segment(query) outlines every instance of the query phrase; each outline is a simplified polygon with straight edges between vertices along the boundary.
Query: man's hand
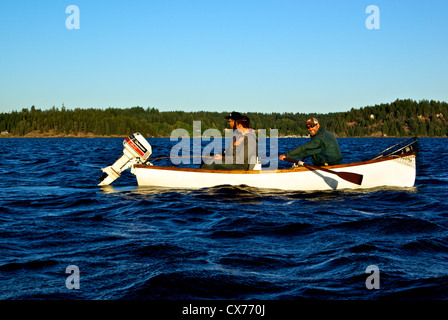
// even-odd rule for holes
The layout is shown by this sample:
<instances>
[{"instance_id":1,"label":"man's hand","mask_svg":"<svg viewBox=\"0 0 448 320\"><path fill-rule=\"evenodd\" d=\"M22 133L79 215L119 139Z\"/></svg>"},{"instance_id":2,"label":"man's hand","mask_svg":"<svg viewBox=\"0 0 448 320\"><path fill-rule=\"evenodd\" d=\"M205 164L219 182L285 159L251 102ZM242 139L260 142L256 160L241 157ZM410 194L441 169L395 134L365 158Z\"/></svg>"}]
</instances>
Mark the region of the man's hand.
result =
<instances>
[{"instance_id":1,"label":"man's hand","mask_svg":"<svg viewBox=\"0 0 448 320\"><path fill-rule=\"evenodd\" d=\"M235 141L234 145L237 146L241 144L244 140L244 137L240 137L239 139Z\"/></svg>"},{"instance_id":2,"label":"man's hand","mask_svg":"<svg viewBox=\"0 0 448 320\"><path fill-rule=\"evenodd\" d=\"M283 154L279 156L279 160L282 161L287 157Z\"/></svg>"}]
</instances>

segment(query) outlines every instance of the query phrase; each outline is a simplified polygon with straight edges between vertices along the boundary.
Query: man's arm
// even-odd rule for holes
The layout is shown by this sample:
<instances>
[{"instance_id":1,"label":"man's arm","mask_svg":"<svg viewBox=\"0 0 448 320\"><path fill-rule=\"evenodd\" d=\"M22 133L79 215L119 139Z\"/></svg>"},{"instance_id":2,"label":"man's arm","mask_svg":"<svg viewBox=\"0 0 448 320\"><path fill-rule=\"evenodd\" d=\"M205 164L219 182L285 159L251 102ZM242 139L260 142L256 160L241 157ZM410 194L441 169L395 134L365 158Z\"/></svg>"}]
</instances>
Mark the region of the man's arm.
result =
<instances>
[{"instance_id":1,"label":"man's arm","mask_svg":"<svg viewBox=\"0 0 448 320\"><path fill-rule=\"evenodd\" d=\"M322 152L323 148L322 149L323 142L319 139L312 139L312 140L304 144L300 145L294 149L284 154L288 158L294 159L303 158Z\"/></svg>"}]
</instances>

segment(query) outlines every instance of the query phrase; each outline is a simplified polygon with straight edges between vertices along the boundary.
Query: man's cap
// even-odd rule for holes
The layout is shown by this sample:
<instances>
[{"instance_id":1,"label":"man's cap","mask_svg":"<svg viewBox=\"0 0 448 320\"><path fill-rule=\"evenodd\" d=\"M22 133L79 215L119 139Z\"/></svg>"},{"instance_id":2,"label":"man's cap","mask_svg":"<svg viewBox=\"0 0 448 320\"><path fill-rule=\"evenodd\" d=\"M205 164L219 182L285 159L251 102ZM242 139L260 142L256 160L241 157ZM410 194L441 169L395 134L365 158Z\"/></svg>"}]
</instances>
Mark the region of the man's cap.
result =
<instances>
[{"instance_id":1,"label":"man's cap","mask_svg":"<svg viewBox=\"0 0 448 320\"><path fill-rule=\"evenodd\" d=\"M242 115L238 112L231 112L227 117L226 115L226 119L230 119L237 120L241 119Z\"/></svg>"},{"instance_id":2,"label":"man's cap","mask_svg":"<svg viewBox=\"0 0 448 320\"><path fill-rule=\"evenodd\" d=\"M318 120L315 118L309 118L308 120L307 118L306 125L315 125L319 124Z\"/></svg>"}]
</instances>

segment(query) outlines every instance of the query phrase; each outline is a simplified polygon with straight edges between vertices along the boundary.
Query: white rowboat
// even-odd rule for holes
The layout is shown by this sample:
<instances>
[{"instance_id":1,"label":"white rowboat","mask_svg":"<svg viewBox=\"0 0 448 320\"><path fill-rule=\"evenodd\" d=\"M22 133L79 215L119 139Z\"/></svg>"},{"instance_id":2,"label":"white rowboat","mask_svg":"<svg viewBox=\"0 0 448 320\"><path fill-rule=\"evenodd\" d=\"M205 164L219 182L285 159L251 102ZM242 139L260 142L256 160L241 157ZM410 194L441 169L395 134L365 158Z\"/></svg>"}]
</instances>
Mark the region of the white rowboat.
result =
<instances>
[{"instance_id":1,"label":"white rowboat","mask_svg":"<svg viewBox=\"0 0 448 320\"><path fill-rule=\"evenodd\" d=\"M140 133L136 133L123 140L123 155L112 165L102 169L104 173L99 186L109 185L120 176L121 172L129 168L136 177L139 186L152 186L174 188L207 188L222 185L246 185L251 187L273 189L304 191L315 191L349 189L364 189L382 187L413 187L416 179L416 172L417 138L410 139L395 145L385 150L370 160L359 162L321 167L305 164L287 169L279 169L275 170L263 169L259 162L253 170L217 170L156 166L149 162L152 148ZM296 161L289 159L284 159L290 161Z\"/></svg>"},{"instance_id":2,"label":"white rowboat","mask_svg":"<svg viewBox=\"0 0 448 320\"><path fill-rule=\"evenodd\" d=\"M305 191L314 191L348 189L361 189L381 187L410 187L414 186L416 175L416 152L409 153L355 163L326 166L325 169L337 172L349 172L359 174L363 176L361 185L350 182L326 171L310 169L306 167L297 167L289 169L267 170L252 170L248 171L236 170L211 170L143 165L136 164L131 167L131 173L135 174L139 186L154 186L174 188L206 188L221 185L245 185L260 188Z\"/></svg>"}]
</instances>

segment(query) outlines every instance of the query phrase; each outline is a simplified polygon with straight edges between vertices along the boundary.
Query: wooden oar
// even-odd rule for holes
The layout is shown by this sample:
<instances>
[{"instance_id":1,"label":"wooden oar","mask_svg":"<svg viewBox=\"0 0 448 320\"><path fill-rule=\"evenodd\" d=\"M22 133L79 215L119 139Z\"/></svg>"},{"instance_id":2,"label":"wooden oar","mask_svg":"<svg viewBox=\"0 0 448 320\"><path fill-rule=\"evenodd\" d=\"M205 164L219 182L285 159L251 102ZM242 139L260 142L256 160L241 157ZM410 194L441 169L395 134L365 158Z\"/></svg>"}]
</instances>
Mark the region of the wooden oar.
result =
<instances>
[{"instance_id":1,"label":"wooden oar","mask_svg":"<svg viewBox=\"0 0 448 320\"><path fill-rule=\"evenodd\" d=\"M343 179L355 184L360 185L361 185L363 179L363 175L349 172L339 172L331 170L325 168L320 166L316 166L304 163L305 162L300 162L300 164L307 168L314 170L321 170L338 176ZM287 158L285 158L282 160L294 163L299 164L299 161Z\"/></svg>"}]
</instances>

